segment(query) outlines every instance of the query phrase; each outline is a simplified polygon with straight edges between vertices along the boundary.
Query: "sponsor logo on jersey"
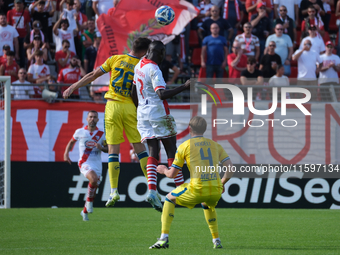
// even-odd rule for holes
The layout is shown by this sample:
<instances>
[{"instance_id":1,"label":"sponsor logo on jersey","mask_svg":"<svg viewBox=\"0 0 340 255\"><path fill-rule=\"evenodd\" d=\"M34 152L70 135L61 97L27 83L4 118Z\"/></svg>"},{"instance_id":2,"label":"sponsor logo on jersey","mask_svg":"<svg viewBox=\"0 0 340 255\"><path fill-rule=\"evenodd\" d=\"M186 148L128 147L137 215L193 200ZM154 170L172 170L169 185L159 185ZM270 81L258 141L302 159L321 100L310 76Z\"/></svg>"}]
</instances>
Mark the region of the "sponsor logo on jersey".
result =
<instances>
[{"instance_id":1,"label":"sponsor logo on jersey","mask_svg":"<svg viewBox=\"0 0 340 255\"><path fill-rule=\"evenodd\" d=\"M92 140L88 140L90 141L85 141L85 147L91 149L95 147L96 146L96 142Z\"/></svg>"}]
</instances>

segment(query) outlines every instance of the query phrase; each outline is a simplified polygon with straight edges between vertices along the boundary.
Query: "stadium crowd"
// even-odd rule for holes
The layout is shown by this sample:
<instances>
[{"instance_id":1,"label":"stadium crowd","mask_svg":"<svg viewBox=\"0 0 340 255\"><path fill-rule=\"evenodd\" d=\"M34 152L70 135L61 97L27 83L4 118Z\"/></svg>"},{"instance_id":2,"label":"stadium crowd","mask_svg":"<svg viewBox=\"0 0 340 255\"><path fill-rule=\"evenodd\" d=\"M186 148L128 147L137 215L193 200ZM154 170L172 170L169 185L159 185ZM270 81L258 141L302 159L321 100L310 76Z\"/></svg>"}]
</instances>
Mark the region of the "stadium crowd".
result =
<instances>
[{"instance_id":1,"label":"stadium crowd","mask_svg":"<svg viewBox=\"0 0 340 255\"><path fill-rule=\"evenodd\" d=\"M160 66L167 84L175 84L179 78L200 77L198 78L228 77L244 85L262 85L266 83L272 84L289 85L291 78L297 78L297 85L339 85L338 73L340 69L340 40L339 36L340 18L340 1L328 0L255 0L206 0L202 1L190 0L199 10L198 16L188 24L183 32L166 45L166 58ZM13 86L12 97L18 99L41 98L44 88L56 92L60 98L67 85L75 82L94 69L95 61L101 37L96 25L97 18L104 13L112 15L119 6L119 0L5 0L0 0L0 75L9 75L13 84L37 84L37 86ZM103 93L107 92L107 87L93 87L88 92L93 100L101 102ZM81 92L75 92L72 99L82 98ZM64 86L52 86L56 83L66 84Z\"/></svg>"}]
</instances>

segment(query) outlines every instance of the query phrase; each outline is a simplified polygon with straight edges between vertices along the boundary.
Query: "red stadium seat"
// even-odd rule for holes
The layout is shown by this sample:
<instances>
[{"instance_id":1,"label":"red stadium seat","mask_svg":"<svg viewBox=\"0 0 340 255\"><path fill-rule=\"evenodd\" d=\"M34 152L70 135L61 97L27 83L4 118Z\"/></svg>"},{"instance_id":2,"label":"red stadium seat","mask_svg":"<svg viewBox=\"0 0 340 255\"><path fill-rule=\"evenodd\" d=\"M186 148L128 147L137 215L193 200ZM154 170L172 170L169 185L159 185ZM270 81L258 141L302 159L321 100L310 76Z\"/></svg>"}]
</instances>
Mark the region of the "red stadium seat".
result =
<instances>
[{"instance_id":1,"label":"red stadium seat","mask_svg":"<svg viewBox=\"0 0 340 255\"><path fill-rule=\"evenodd\" d=\"M293 60L291 62L291 67L294 67L292 66L296 67L297 65L297 61Z\"/></svg>"},{"instance_id":2,"label":"red stadium seat","mask_svg":"<svg viewBox=\"0 0 340 255\"><path fill-rule=\"evenodd\" d=\"M189 45L189 47L193 47L193 48L201 46L199 44L199 40L198 35L196 30L190 30Z\"/></svg>"},{"instance_id":3,"label":"red stadium seat","mask_svg":"<svg viewBox=\"0 0 340 255\"><path fill-rule=\"evenodd\" d=\"M291 76L290 74L289 78L293 78L296 79L297 77L298 72L298 68L295 66L296 67L291 67Z\"/></svg>"},{"instance_id":4,"label":"red stadium seat","mask_svg":"<svg viewBox=\"0 0 340 255\"><path fill-rule=\"evenodd\" d=\"M299 47L300 43L301 35L301 31L297 31L296 33L297 39L296 37L297 47Z\"/></svg>"},{"instance_id":5,"label":"red stadium seat","mask_svg":"<svg viewBox=\"0 0 340 255\"><path fill-rule=\"evenodd\" d=\"M201 64L201 48L194 48L192 54L191 63L195 66L200 66Z\"/></svg>"},{"instance_id":6,"label":"red stadium seat","mask_svg":"<svg viewBox=\"0 0 340 255\"><path fill-rule=\"evenodd\" d=\"M323 37L324 44L325 43L328 41L331 41L328 31L327 33L326 31Z\"/></svg>"}]
</instances>

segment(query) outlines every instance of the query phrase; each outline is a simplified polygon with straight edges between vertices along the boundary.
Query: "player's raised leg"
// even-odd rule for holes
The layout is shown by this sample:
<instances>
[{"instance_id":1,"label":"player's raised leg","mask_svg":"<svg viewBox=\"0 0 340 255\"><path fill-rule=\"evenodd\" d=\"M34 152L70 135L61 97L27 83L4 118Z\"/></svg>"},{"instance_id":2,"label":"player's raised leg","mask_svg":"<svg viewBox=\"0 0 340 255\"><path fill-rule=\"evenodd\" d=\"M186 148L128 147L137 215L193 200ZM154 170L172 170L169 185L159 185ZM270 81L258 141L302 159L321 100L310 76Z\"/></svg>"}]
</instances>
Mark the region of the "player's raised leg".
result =
<instances>
[{"instance_id":1,"label":"player's raised leg","mask_svg":"<svg viewBox=\"0 0 340 255\"><path fill-rule=\"evenodd\" d=\"M173 136L165 139L161 139L162 142L166 151L168 159L168 165L169 169L171 167L174 160L177 147L176 146L176 136ZM180 170L174 180L176 187L177 187L184 183L184 179L183 177L182 170Z\"/></svg>"},{"instance_id":2,"label":"player's raised leg","mask_svg":"<svg viewBox=\"0 0 340 255\"><path fill-rule=\"evenodd\" d=\"M160 200L160 198L157 192L157 168L159 161L159 152L160 148L159 147L160 145L157 139L147 139L147 142L149 150L150 156L148 157L146 170L147 168L148 184L149 192L147 196L147 200L152 206L152 207L158 211L162 212L162 204Z\"/></svg>"},{"instance_id":3,"label":"player's raised leg","mask_svg":"<svg viewBox=\"0 0 340 255\"><path fill-rule=\"evenodd\" d=\"M216 249L223 248L221 244L221 241L219 237L217 220L217 216L215 208L210 208L203 203L201 204L204 212L205 218L210 230L213 240L213 248Z\"/></svg>"}]
</instances>

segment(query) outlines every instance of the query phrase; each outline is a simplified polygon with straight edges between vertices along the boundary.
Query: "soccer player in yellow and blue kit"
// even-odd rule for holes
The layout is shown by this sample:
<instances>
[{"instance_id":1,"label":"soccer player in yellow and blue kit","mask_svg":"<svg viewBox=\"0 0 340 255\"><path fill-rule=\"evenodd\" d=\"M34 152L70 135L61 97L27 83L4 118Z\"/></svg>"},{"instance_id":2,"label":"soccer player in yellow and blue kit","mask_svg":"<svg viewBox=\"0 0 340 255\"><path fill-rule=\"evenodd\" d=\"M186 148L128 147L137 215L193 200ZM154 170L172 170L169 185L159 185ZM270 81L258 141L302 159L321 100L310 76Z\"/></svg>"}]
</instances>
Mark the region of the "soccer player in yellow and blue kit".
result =
<instances>
[{"instance_id":1,"label":"soccer player in yellow and blue kit","mask_svg":"<svg viewBox=\"0 0 340 255\"><path fill-rule=\"evenodd\" d=\"M163 165L157 166L157 172L165 175L170 178L174 178L182 167L186 161L190 174L190 183L185 183L181 185L168 194L164 203L162 215L161 219L162 223L162 229L161 236L156 243L148 248L152 249L169 248L169 234L170 226L174 217L174 210L176 204L187 207L191 209L197 204L201 204L204 210L205 218L213 238L213 248L222 248L221 242L218 233L217 216L215 208L220 198L224 188L224 184L231 178L232 174L231 170L232 164L230 158L221 145L209 139L203 137L207 124L204 118L196 116L189 121L189 126L191 138L180 145L177 150L174 161L170 169ZM223 164L223 168L226 170L221 180L218 169L219 163Z\"/></svg>"},{"instance_id":2,"label":"soccer player in yellow and blue kit","mask_svg":"<svg viewBox=\"0 0 340 255\"><path fill-rule=\"evenodd\" d=\"M119 55L114 55L109 58L97 69L84 76L81 80L73 84L63 93L63 97L67 98L71 95L73 91L90 83L105 73L111 72L109 91L104 95L107 100L105 111L105 132L109 156L108 160L109 174L111 189L110 196L106 204L107 207L112 206L119 200L118 187L118 180L120 171L119 156L120 144L124 142L123 131L124 130L129 142L133 144L135 151L138 156L143 173L147 178L146 167L148 156L145 146L140 142L141 138L137 128L137 122L136 107L131 97L131 91L134 74L134 69L140 58L145 55L151 42L148 38L139 38L134 41L132 49L129 54Z\"/></svg>"}]
</instances>

